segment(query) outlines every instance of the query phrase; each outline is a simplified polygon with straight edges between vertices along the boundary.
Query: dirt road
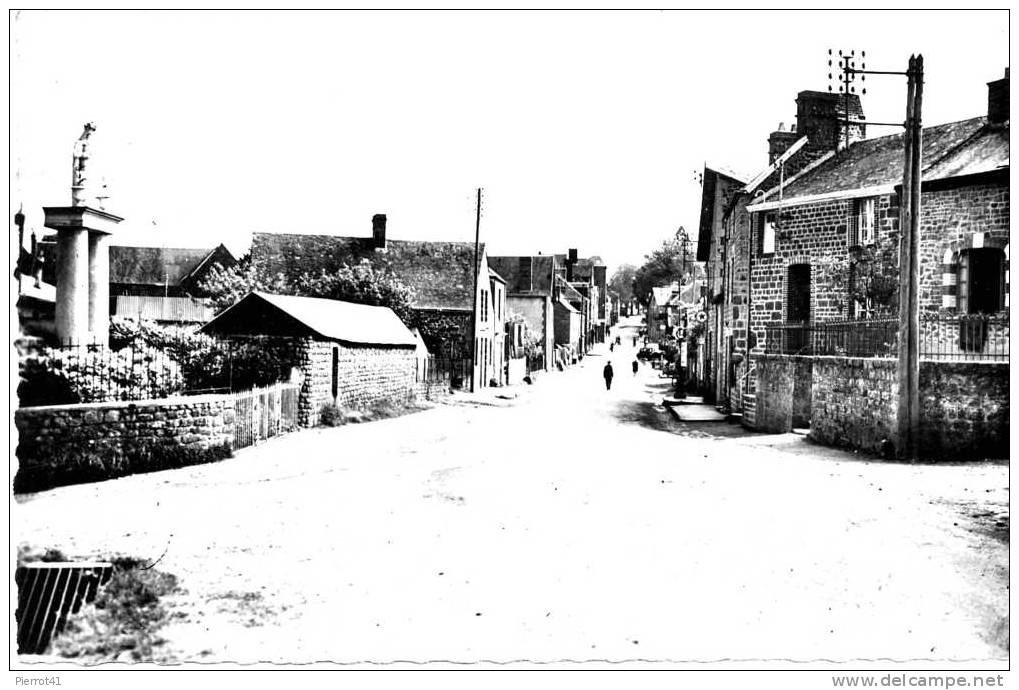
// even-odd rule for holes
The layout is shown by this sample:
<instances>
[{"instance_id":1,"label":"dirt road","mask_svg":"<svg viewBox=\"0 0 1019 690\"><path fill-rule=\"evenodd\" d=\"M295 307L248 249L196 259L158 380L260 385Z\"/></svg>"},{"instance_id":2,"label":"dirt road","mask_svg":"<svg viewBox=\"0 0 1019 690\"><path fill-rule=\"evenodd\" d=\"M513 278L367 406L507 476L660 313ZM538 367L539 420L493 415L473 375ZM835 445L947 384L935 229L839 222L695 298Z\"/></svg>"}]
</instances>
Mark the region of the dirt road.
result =
<instances>
[{"instance_id":1,"label":"dirt road","mask_svg":"<svg viewBox=\"0 0 1019 690\"><path fill-rule=\"evenodd\" d=\"M12 516L16 540L81 556L123 554L160 560L158 568L178 575L185 592L169 600L175 615L165 630L164 660L311 662L642 659L663 661L921 659L1007 661L1008 541L994 521L1008 516L1007 466L997 464L915 466L876 463L811 445L798 435L755 435L726 424L682 425L657 406L665 383L648 367L631 377L632 348L625 345L610 354L601 348L576 369L543 375L510 407L444 406L398 419L297 433L242 452L222 463L51 491L19 499ZM609 357L618 373L611 391L605 390L600 371Z\"/></svg>"}]
</instances>

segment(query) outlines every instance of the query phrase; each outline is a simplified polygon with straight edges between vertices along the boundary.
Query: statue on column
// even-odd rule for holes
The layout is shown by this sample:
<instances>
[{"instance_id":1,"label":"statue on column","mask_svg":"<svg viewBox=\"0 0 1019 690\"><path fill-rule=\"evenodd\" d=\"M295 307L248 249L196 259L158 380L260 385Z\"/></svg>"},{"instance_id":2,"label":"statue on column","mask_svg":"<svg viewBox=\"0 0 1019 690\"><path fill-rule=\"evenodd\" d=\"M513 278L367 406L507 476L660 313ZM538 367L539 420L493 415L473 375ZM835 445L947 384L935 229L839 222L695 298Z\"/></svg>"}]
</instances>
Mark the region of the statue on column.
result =
<instances>
[{"instance_id":1,"label":"statue on column","mask_svg":"<svg viewBox=\"0 0 1019 690\"><path fill-rule=\"evenodd\" d=\"M84 125L84 131L74 145L72 167L72 206L87 206L94 201L95 193L89 178L88 163L90 157L89 148L89 138L96 128L94 123L89 122Z\"/></svg>"}]
</instances>

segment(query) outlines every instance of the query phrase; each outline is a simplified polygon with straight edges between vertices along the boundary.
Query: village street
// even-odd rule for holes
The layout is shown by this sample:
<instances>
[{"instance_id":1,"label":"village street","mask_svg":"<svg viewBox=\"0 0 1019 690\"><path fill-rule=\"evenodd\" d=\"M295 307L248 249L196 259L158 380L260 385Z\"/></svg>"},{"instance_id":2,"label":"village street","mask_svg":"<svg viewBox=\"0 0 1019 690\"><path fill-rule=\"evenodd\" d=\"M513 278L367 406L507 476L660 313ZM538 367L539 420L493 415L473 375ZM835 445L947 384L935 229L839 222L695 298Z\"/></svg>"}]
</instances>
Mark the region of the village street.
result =
<instances>
[{"instance_id":1,"label":"village street","mask_svg":"<svg viewBox=\"0 0 1019 690\"><path fill-rule=\"evenodd\" d=\"M807 443L801 435L755 435L727 423L682 424L658 405L669 382L648 366L632 377L634 319L618 327L625 346L612 354L602 345L572 370L542 374L513 401L442 406L398 419L296 433L244 450L222 463L64 488L18 498L12 509L13 533L36 548L55 547L72 556L107 557L115 553L160 560L155 568L178 575L183 592L167 601L175 615L163 631L165 661L306 662L644 660L656 661L914 659L993 660L1007 665L1008 543L989 528L1008 511L1007 464L923 465L883 464ZM613 360L617 380L607 392L600 374L606 360Z\"/></svg>"}]
</instances>

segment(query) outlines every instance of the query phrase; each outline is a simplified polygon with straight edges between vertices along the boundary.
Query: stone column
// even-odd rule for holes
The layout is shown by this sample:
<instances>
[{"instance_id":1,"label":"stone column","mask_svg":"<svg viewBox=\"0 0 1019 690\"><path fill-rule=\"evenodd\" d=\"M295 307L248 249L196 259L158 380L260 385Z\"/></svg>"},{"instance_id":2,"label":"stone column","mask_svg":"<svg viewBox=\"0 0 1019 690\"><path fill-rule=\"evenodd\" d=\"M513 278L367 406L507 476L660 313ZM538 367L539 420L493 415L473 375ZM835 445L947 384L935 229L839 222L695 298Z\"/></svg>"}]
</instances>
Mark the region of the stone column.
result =
<instances>
[{"instance_id":1,"label":"stone column","mask_svg":"<svg viewBox=\"0 0 1019 690\"><path fill-rule=\"evenodd\" d=\"M88 232L88 326L89 336L93 341L104 345L108 343L109 325L109 235L101 232Z\"/></svg>"},{"instance_id":2,"label":"stone column","mask_svg":"<svg viewBox=\"0 0 1019 690\"><path fill-rule=\"evenodd\" d=\"M78 344L87 342L89 326L89 245L88 232L83 229L69 228L58 230L58 255L55 315L57 335L62 344Z\"/></svg>"}]
</instances>

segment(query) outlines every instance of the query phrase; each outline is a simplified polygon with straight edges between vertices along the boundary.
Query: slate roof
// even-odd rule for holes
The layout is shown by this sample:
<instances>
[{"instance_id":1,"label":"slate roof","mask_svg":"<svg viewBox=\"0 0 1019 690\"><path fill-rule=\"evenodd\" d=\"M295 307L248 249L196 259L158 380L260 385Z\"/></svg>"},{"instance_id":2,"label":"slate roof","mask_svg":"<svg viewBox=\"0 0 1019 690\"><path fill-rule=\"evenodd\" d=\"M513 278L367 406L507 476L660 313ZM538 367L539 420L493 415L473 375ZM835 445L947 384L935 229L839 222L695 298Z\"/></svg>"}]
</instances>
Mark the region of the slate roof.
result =
<instances>
[{"instance_id":1,"label":"slate roof","mask_svg":"<svg viewBox=\"0 0 1019 690\"><path fill-rule=\"evenodd\" d=\"M726 187L733 188L745 186L747 179L743 177L735 177L736 173L721 170L705 165L702 183L702 191L701 210L698 233L696 260L705 261L709 260L712 231L714 224L716 190L721 179L724 193Z\"/></svg>"},{"instance_id":2,"label":"slate roof","mask_svg":"<svg viewBox=\"0 0 1019 690\"><path fill-rule=\"evenodd\" d=\"M211 248L180 248L121 246L114 245L109 247L110 257L110 283L154 285L178 285L199 269L218 252L223 253L230 263L235 263L233 256L221 245Z\"/></svg>"},{"instance_id":3,"label":"slate roof","mask_svg":"<svg viewBox=\"0 0 1019 690\"><path fill-rule=\"evenodd\" d=\"M797 198L874 187L901 184L903 169L903 133L860 141L822 163L785 186L782 199L790 201ZM950 154L956 158L963 155L959 149L981 131L987 118L979 117L930 127L923 129L923 145L924 179L931 179L927 172L930 166ZM765 201L773 201L777 195L770 193ZM993 139L987 143L994 149ZM1005 142L1007 160L1007 131ZM984 139L978 136L975 140Z\"/></svg>"},{"instance_id":4,"label":"slate roof","mask_svg":"<svg viewBox=\"0 0 1019 690\"><path fill-rule=\"evenodd\" d=\"M924 182L989 172L1009 167L1009 128L1006 122L1004 125L989 125L984 127L969 139L937 160L930 161L930 167L926 168L923 175Z\"/></svg>"},{"instance_id":5,"label":"slate roof","mask_svg":"<svg viewBox=\"0 0 1019 690\"><path fill-rule=\"evenodd\" d=\"M316 335L322 338L355 344L417 347L418 340L389 307L365 305L342 301L318 298L276 295L262 292L251 292L201 328L202 332L226 335Z\"/></svg>"},{"instance_id":6,"label":"slate roof","mask_svg":"<svg viewBox=\"0 0 1019 690\"><path fill-rule=\"evenodd\" d=\"M554 271L554 257L550 255L536 255L534 256L510 256L488 257L489 264L506 280L507 288L507 294L536 294L551 295L551 290Z\"/></svg>"},{"instance_id":7,"label":"slate roof","mask_svg":"<svg viewBox=\"0 0 1019 690\"><path fill-rule=\"evenodd\" d=\"M254 233L250 256L270 275L281 274L294 279L305 273L317 274L323 271L334 271L344 264L354 265L365 259L378 267L387 266L396 277L415 292L413 307L417 309L458 310L471 310L473 305L474 263L474 242L440 242L389 240L385 251L376 251L371 238L307 234ZM478 257L484 257L484 242L478 248Z\"/></svg>"}]
</instances>

